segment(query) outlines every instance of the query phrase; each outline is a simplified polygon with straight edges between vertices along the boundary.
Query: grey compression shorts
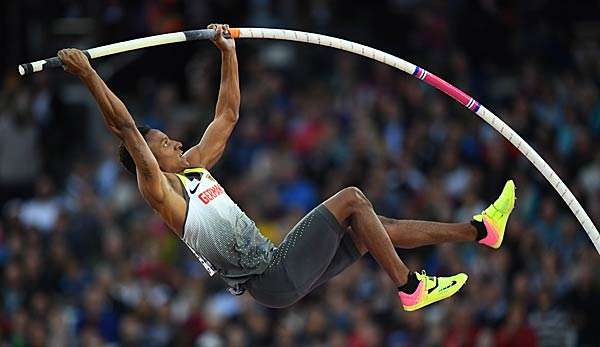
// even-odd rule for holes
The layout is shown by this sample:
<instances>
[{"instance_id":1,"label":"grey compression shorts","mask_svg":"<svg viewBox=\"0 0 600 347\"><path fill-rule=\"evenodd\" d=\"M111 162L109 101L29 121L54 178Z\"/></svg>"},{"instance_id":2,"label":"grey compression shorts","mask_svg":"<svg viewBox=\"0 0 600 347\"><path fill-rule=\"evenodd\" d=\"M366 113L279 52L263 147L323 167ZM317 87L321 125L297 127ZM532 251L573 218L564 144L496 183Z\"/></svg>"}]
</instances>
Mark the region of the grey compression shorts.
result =
<instances>
[{"instance_id":1,"label":"grey compression shorts","mask_svg":"<svg viewBox=\"0 0 600 347\"><path fill-rule=\"evenodd\" d=\"M271 307L286 307L296 302L317 287L326 282L341 272L360 258L360 254L350 236L338 222L332 213L323 205L319 205L299 221L288 234L280 246L276 248L271 262L263 274L253 276L244 286L254 298L263 305Z\"/></svg>"}]
</instances>

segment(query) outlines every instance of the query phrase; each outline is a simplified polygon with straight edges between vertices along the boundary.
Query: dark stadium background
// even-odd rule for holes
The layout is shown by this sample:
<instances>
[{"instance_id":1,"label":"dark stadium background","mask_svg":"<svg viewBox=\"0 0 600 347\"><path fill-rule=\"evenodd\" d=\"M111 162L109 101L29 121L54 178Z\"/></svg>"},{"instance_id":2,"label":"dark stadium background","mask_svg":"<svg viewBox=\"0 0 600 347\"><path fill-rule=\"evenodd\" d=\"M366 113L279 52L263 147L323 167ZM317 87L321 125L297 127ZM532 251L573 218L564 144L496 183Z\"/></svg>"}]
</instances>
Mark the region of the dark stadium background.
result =
<instances>
[{"instance_id":1,"label":"dark stadium background","mask_svg":"<svg viewBox=\"0 0 600 347\"><path fill-rule=\"evenodd\" d=\"M465 271L471 277L459 296L411 314L402 311L394 287L369 257L287 310L269 310L256 305L249 296L235 297L226 292L220 279L209 279L202 267L141 200L132 179L116 162L116 142L109 135L88 92L78 80L57 69L22 78L15 73L17 64L52 56L62 47L86 48L159 33L201 28L214 21L237 26L279 27L327 34L373 46L427 68L468 92L501 117L537 149L579 198L596 225L600 225L600 22L598 1L435 1L395 0L366 2L344 1L177 1L52 1L12 0L0 2L0 336L1 346L173 346L600 346L600 258L571 213L550 186L519 153L479 119L441 93L400 72L354 55L309 45L251 40L237 42L242 96L241 118L223 159L212 173L276 244L301 215L341 187L355 184L365 191L380 214L398 218L465 221L488 204L508 177L516 180L518 201L505 244L498 252L467 243L398 251L410 267L441 275ZM147 49L93 61L93 65L124 101L138 122L161 128L189 146L198 139L213 113L218 88L219 52L208 42L194 42Z\"/></svg>"}]
</instances>

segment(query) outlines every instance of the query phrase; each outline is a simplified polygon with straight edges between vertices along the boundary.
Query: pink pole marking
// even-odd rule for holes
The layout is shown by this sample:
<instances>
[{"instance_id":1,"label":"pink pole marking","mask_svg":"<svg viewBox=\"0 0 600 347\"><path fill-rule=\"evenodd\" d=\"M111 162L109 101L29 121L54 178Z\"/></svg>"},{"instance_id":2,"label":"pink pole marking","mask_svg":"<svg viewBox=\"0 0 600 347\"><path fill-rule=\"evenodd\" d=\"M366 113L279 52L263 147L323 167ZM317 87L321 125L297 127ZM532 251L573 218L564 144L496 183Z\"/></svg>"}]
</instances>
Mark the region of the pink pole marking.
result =
<instances>
[{"instance_id":1,"label":"pink pole marking","mask_svg":"<svg viewBox=\"0 0 600 347\"><path fill-rule=\"evenodd\" d=\"M434 87L448 95L466 107L469 102L471 97L456 87L441 78L430 72L429 71L424 80L426 83Z\"/></svg>"}]
</instances>

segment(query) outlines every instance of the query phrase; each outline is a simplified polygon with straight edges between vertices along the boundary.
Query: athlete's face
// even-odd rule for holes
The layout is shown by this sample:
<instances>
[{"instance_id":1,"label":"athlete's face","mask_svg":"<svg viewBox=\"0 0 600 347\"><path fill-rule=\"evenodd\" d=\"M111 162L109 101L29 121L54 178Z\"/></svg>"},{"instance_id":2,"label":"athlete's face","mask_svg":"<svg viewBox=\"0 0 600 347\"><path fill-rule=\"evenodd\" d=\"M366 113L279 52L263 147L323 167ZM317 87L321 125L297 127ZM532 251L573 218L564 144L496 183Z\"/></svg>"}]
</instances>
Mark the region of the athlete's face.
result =
<instances>
[{"instance_id":1,"label":"athlete's face","mask_svg":"<svg viewBox=\"0 0 600 347\"><path fill-rule=\"evenodd\" d=\"M159 165L163 171L176 173L181 171L190 165L183 155L182 147L182 143L178 141L170 139L167 135L160 131L152 128L145 136L147 142Z\"/></svg>"}]
</instances>

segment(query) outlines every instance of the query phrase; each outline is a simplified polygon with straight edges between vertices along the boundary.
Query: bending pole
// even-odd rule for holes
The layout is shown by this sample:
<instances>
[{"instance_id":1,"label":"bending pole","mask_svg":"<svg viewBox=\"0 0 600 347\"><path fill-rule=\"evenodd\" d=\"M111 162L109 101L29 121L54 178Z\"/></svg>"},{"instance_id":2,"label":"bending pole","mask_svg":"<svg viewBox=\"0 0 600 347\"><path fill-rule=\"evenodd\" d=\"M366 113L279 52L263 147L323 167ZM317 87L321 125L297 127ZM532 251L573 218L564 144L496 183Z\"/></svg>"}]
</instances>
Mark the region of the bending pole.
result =
<instances>
[{"instance_id":1,"label":"bending pole","mask_svg":"<svg viewBox=\"0 0 600 347\"><path fill-rule=\"evenodd\" d=\"M584 229L600 255L600 234L586 212L572 193L560 178L535 150L512 129L498 117L470 96L451 84L424 69L402 59L376 49L349 41L319 34L291 30L262 28L230 28L231 37L242 39L271 39L302 42L335 48L367 57L403 71L438 89L451 97L473 112L489 124L517 148L538 170L554 188L569 207ZM84 51L92 59L131 50L177 42L213 38L215 33L213 29L203 29L152 36L94 48ZM53 67L60 66L60 61L56 57L18 66L21 75L43 70L46 67Z\"/></svg>"}]
</instances>

